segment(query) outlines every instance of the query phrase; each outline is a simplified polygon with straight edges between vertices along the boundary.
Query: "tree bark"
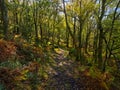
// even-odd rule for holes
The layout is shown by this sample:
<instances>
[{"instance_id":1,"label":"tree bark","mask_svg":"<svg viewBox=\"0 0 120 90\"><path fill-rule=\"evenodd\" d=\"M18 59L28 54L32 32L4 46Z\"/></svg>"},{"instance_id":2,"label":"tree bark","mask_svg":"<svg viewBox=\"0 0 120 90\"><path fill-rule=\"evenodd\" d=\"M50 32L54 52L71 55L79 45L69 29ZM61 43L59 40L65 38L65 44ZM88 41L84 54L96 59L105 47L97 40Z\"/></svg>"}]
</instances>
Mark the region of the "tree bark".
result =
<instances>
[{"instance_id":1,"label":"tree bark","mask_svg":"<svg viewBox=\"0 0 120 90\"><path fill-rule=\"evenodd\" d=\"M67 38L66 36L67 42L67 46L68 48L69 38L69 33L70 35L72 38L73 40L74 38L74 37L69 25L67 15L65 4L65 1L63 0L63 8L65 17L66 27L66 34ZM67 34L67 32L68 32L68 33Z\"/></svg>"},{"instance_id":2,"label":"tree bark","mask_svg":"<svg viewBox=\"0 0 120 90\"><path fill-rule=\"evenodd\" d=\"M38 36L38 32L37 19L38 19L37 16L37 11L36 4L37 3L33 2L34 6L33 16L34 20L34 24L35 34L35 40L36 44L38 44L38 40L39 40Z\"/></svg>"},{"instance_id":3,"label":"tree bark","mask_svg":"<svg viewBox=\"0 0 120 90\"><path fill-rule=\"evenodd\" d=\"M73 31L74 29L73 34L74 38L73 39L73 47L76 48L77 47L76 42L76 36L75 38L76 34L76 17L74 17L74 20Z\"/></svg>"},{"instance_id":4,"label":"tree bark","mask_svg":"<svg viewBox=\"0 0 120 90\"><path fill-rule=\"evenodd\" d=\"M5 0L0 0L0 2L1 6L0 4L1 10L1 12L3 25L4 32L3 30L4 38L5 39L7 40L8 38L8 34L7 36L8 30L8 13L7 6Z\"/></svg>"},{"instance_id":5,"label":"tree bark","mask_svg":"<svg viewBox=\"0 0 120 90\"><path fill-rule=\"evenodd\" d=\"M97 27L99 31L99 37L98 50L98 58L97 56L98 60L98 68L102 69L103 64L102 66L103 62L102 54L103 48L103 38L104 34L103 31L102 20L104 16L105 10L105 6L106 0L102 0L101 12L99 13L101 13L99 18L98 16L98 20Z\"/></svg>"}]
</instances>

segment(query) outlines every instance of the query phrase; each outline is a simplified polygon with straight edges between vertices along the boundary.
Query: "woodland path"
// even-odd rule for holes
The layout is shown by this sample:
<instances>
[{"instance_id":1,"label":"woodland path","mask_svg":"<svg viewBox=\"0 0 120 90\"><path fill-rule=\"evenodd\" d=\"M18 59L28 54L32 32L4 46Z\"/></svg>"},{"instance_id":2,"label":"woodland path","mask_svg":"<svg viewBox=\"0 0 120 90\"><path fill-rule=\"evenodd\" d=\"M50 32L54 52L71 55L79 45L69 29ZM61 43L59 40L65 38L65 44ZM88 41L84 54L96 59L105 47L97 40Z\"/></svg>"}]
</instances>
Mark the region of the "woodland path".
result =
<instances>
[{"instance_id":1,"label":"woodland path","mask_svg":"<svg viewBox=\"0 0 120 90\"><path fill-rule=\"evenodd\" d=\"M71 60L67 58L67 54L65 57L65 53L67 52L63 51L65 50L59 49L59 52L54 53L53 56L54 59L56 64L55 66L52 66L49 72L50 79L48 80L48 84L45 89L46 90L85 90L83 85L77 82L79 80L75 78L74 79L73 73L74 75L74 69L75 65L74 61Z\"/></svg>"}]
</instances>

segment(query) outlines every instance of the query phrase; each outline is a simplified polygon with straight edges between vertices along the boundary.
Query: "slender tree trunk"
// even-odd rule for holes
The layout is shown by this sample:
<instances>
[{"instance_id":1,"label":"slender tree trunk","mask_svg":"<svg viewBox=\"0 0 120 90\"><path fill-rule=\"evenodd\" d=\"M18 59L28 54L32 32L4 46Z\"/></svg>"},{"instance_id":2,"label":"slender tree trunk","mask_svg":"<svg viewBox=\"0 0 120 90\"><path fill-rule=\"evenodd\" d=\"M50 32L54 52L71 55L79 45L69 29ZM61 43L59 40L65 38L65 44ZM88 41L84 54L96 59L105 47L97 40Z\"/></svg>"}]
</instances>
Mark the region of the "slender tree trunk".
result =
<instances>
[{"instance_id":1,"label":"slender tree trunk","mask_svg":"<svg viewBox=\"0 0 120 90\"><path fill-rule=\"evenodd\" d=\"M35 34L35 40L36 44L38 44L38 40L39 40L38 36L38 32L37 19L38 19L37 16L37 11L36 4L37 3L33 2L34 6L33 16L34 22Z\"/></svg>"},{"instance_id":2,"label":"slender tree trunk","mask_svg":"<svg viewBox=\"0 0 120 90\"><path fill-rule=\"evenodd\" d=\"M98 66L101 70L103 61L102 55L103 45L103 27L101 25L101 21L98 25L98 29L100 30L99 37L98 50Z\"/></svg>"},{"instance_id":3,"label":"slender tree trunk","mask_svg":"<svg viewBox=\"0 0 120 90\"><path fill-rule=\"evenodd\" d=\"M19 25L18 27L19 23L18 18L18 14L17 12L15 16L16 18L16 25L17 25L16 29L16 33L19 34L20 33L19 30Z\"/></svg>"},{"instance_id":4,"label":"slender tree trunk","mask_svg":"<svg viewBox=\"0 0 120 90\"><path fill-rule=\"evenodd\" d=\"M66 32L66 47L69 47L69 33L67 29Z\"/></svg>"},{"instance_id":5,"label":"slender tree trunk","mask_svg":"<svg viewBox=\"0 0 120 90\"><path fill-rule=\"evenodd\" d=\"M98 49L98 58L97 56L98 60L98 68L102 69L103 63L102 50L103 52L103 39L104 35L103 31L102 20L104 16L105 10L105 6L106 0L102 0L101 8L100 11L101 9L100 16L99 15L98 19L97 27L99 31L99 36Z\"/></svg>"},{"instance_id":6,"label":"slender tree trunk","mask_svg":"<svg viewBox=\"0 0 120 90\"><path fill-rule=\"evenodd\" d=\"M88 50L88 45L90 34L91 33L87 33L85 44L85 53L89 55Z\"/></svg>"},{"instance_id":7,"label":"slender tree trunk","mask_svg":"<svg viewBox=\"0 0 120 90\"><path fill-rule=\"evenodd\" d=\"M78 40L79 42L77 52L78 50L77 54L78 52L77 59L79 61L81 61L81 64L83 62L82 57L82 22L80 20L80 27L78 33Z\"/></svg>"},{"instance_id":8,"label":"slender tree trunk","mask_svg":"<svg viewBox=\"0 0 120 90\"><path fill-rule=\"evenodd\" d=\"M85 43L85 53L89 55L88 50L88 45L89 39L91 32L91 28L88 28L90 26L87 25L87 31ZM89 23L88 22L88 24L89 24Z\"/></svg>"},{"instance_id":9,"label":"slender tree trunk","mask_svg":"<svg viewBox=\"0 0 120 90\"><path fill-rule=\"evenodd\" d=\"M68 21L66 9L65 5L65 1L63 0L64 13L65 17L66 27L66 34L67 44L67 48L69 44L68 45L69 41L69 34L72 38L73 40L74 38L74 37L70 27Z\"/></svg>"},{"instance_id":10,"label":"slender tree trunk","mask_svg":"<svg viewBox=\"0 0 120 90\"><path fill-rule=\"evenodd\" d=\"M38 32L37 23L34 17L34 21L35 33L35 41L38 42Z\"/></svg>"},{"instance_id":11,"label":"slender tree trunk","mask_svg":"<svg viewBox=\"0 0 120 90\"><path fill-rule=\"evenodd\" d=\"M14 19L14 24L15 24L13 33L15 34L19 34L19 28L18 24L19 24L18 18L18 14L15 10L13 13L13 14L15 18Z\"/></svg>"},{"instance_id":12,"label":"slender tree trunk","mask_svg":"<svg viewBox=\"0 0 120 90\"><path fill-rule=\"evenodd\" d=\"M40 31L41 41L41 45L43 41L43 34L42 25L41 22L39 28L40 26Z\"/></svg>"},{"instance_id":13,"label":"slender tree trunk","mask_svg":"<svg viewBox=\"0 0 120 90\"><path fill-rule=\"evenodd\" d=\"M83 64L82 51L82 35L83 25L84 21L82 19L81 14L82 14L80 10L80 16L78 17L79 19L79 26L78 35L78 39L79 43L78 44L77 53L76 60L81 61L81 64ZM81 11L82 7L82 1L83 0L79 1L80 9Z\"/></svg>"},{"instance_id":14,"label":"slender tree trunk","mask_svg":"<svg viewBox=\"0 0 120 90\"><path fill-rule=\"evenodd\" d=\"M94 63L98 63L98 58L97 60L98 52L98 31L97 29L94 33L94 37L93 48L94 49L93 54Z\"/></svg>"},{"instance_id":15,"label":"slender tree trunk","mask_svg":"<svg viewBox=\"0 0 120 90\"><path fill-rule=\"evenodd\" d=\"M73 41L73 47L76 48L77 47L76 44L76 36L75 38L76 34L76 17L74 17L74 22L73 31L74 29L73 36L74 36Z\"/></svg>"},{"instance_id":16,"label":"slender tree trunk","mask_svg":"<svg viewBox=\"0 0 120 90\"><path fill-rule=\"evenodd\" d=\"M3 24L3 29L4 29L3 33L4 35L4 39L8 40L6 39L8 39L8 34L7 36L8 30L8 12L5 0L0 0L0 5L1 3L0 8L1 6L1 12Z\"/></svg>"}]
</instances>

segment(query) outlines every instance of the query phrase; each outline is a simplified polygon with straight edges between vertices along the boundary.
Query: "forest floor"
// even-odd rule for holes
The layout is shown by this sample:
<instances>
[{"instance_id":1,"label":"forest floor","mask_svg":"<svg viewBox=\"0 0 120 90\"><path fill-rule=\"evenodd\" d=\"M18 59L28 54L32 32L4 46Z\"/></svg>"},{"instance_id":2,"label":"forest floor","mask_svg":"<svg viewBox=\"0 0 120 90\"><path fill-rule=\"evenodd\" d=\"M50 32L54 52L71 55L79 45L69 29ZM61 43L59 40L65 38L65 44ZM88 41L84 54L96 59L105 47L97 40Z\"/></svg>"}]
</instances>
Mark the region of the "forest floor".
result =
<instances>
[{"instance_id":1,"label":"forest floor","mask_svg":"<svg viewBox=\"0 0 120 90\"><path fill-rule=\"evenodd\" d=\"M65 56L66 51L61 49L59 49L59 52L53 53L53 56L52 54L54 61L55 59L55 64L53 67L52 65L49 71L49 79L47 81L47 85L45 86L45 90L108 90L106 87L105 89L103 84L102 86L100 81L89 76L84 75L83 71L81 74L80 71L79 72L78 67L81 65L77 63L79 62L77 62L67 57L67 55Z\"/></svg>"}]
</instances>

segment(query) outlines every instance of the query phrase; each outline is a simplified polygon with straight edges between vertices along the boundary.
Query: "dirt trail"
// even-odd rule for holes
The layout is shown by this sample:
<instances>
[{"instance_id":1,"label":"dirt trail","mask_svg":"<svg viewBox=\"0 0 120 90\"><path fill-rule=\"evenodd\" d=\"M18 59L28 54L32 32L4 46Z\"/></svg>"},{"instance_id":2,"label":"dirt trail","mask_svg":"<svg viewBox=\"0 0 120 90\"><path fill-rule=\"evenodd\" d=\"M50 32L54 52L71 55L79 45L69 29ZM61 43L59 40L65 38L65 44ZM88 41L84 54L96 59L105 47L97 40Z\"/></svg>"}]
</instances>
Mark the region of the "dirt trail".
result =
<instances>
[{"instance_id":1,"label":"dirt trail","mask_svg":"<svg viewBox=\"0 0 120 90\"><path fill-rule=\"evenodd\" d=\"M109 90L105 84L104 82L99 79L95 78L92 78L92 77L85 74L85 72L82 72L78 71L78 61L77 63L67 57L68 54L67 51L60 49L56 50L56 53L51 53L53 54L53 58L55 61L55 65L50 67L49 74L49 78L47 82L48 83L45 87L44 90Z\"/></svg>"},{"instance_id":2,"label":"dirt trail","mask_svg":"<svg viewBox=\"0 0 120 90\"><path fill-rule=\"evenodd\" d=\"M84 90L79 88L80 87L78 83L77 82L77 78L76 80L73 76L74 72L74 67L75 65L73 61L68 59L66 54L66 57L65 55L66 51L65 51L61 49L60 48L59 53L55 53L53 56L56 63L56 65L52 67L51 68L49 72L50 74L50 78L48 82L48 84L45 89L46 90Z\"/></svg>"}]
</instances>

